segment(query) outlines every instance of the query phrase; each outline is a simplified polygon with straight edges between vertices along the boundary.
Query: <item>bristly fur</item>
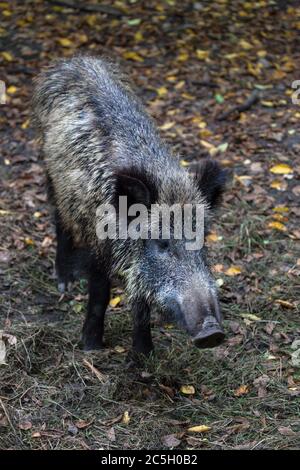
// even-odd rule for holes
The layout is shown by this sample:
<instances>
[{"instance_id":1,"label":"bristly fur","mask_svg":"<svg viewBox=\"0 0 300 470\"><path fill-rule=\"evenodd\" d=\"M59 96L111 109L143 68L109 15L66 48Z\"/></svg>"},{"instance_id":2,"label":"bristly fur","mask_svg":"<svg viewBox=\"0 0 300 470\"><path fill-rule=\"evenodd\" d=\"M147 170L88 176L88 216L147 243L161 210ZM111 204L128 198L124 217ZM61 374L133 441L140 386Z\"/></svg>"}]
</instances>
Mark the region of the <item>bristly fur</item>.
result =
<instances>
[{"instance_id":1,"label":"bristly fur","mask_svg":"<svg viewBox=\"0 0 300 470\"><path fill-rule=\"evenodd\" d=\"M141 102L132 91L125 76L114 64L101 58L85 57L75 57L71 59L55 61L38 76L35 82L35 91L33 99L34 119L42 140L43 154L56 206L65 229L69 231L79 246L88 246L105 260L106 268L109 275L121 272L125 279L129 297L136 296L137 291L143 292L144 297L150 299L153 294L148 286L143 285L143 278L139 276L141 267L137 262L142 248L142 244L131 240L99 241L96 235L96 209L102 203L113 203L118 192L118 175L138 176L149 188L152 202L171 205L175 203L201 203L206 205L208 214L214 198L219 199L221 194L220 173L216 166L208 164L202 171L199 184L180 164L179 160L161 139L152 121L145 112ZM211 186L212 179L216 182Z\"/></svg>"}]
</instances>

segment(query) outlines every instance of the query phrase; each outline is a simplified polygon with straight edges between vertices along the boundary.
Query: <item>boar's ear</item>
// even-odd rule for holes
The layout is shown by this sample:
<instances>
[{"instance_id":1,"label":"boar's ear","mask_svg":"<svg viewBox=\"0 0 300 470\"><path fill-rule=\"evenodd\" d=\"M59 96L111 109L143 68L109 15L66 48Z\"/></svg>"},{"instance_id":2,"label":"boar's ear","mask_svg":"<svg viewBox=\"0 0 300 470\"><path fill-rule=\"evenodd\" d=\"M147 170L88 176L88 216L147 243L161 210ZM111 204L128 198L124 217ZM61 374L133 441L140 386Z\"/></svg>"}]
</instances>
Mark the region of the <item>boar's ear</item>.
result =
<instances>
[{"instance_id":1,"label":"boar's ear","mask_svg":"<svg viewBox=\"0 0 300 470\"><path fill-rule=\"evenodd\" d=\"M135 175L130 175L121 173L117 175L116 193L117 197L122 196L127 196L127 202L128 206L139 203L140 204L144 204L147 208L151 203L151 191L146 181L141 179Z\"/></svg>"},{"instance_id":2,"label":"boar's ear","mask_svg":"<svg viewBox=\"0 0 300 470\"><path fill-rule=\"evenodd\" d=\"M196 173L196 179L198 187L201 193L205 198L210 208L212 209L216 208L221 201L224 190L225 190L226 174L225 170L223 170L215 160L206 159L200 163L199 167Z\"/></svg>"}]
</instances>

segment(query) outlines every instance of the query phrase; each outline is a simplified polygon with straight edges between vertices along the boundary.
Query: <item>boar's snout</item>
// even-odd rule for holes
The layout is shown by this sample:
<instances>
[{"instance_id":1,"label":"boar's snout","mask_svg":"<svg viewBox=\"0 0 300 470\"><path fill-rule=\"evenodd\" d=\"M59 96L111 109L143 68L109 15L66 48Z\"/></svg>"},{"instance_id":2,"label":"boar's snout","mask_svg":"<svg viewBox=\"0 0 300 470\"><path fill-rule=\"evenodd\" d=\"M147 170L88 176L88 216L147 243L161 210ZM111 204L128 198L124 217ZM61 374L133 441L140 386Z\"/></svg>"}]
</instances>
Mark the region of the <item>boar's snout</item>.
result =
<instances>
[{"instance_id":1,"label":"boar's snout","mask_svg":"<svg viewBox=\"0 0 300 470\"><path fill-rule=\"evenodd\" d=\"M212 348L218 346L224 341L225 335L223 330L220 325L213 316L207 316L204 320L203 325L201 329L192 339L196 347L201 348Z\"/></svg>"},{"instance_id":2,"label":"boar's snout","mask_svg":"<svg viewBox=\"0 0 300 470\"><path fill-rule=\"evenodd\" d=\"M173 318L182 326L184 326L190 335L195 346L199 348L212 348L218 346L223 342L225 335L221 325L221 316L217 298L214 293L204 300L198 295L193 295L179 302L173 298L169 303L169 308Z\"/></svg>"}]
</instances>

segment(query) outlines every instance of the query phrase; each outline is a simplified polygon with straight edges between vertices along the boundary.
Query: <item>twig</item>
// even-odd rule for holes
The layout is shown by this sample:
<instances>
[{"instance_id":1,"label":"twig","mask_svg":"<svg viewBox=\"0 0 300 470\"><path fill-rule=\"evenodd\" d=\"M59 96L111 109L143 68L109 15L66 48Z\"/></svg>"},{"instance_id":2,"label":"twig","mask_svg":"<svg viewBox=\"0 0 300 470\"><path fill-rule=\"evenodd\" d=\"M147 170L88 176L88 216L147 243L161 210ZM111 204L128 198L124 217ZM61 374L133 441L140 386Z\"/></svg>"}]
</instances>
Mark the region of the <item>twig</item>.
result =
<instances>
[{"instance_id":1,"label":"twig","mask_svg":"<svg viewBox=\"0 0 300 470\"><path fill-rule=\"evenodd\" d=\"M238 114L248 110L255 104L259 101L260 97L259 91L258 90L254 90L244 103L234 106L230 108L226 111L220 114L217 118L218 121L225 120L229 116L234 113L238 113Z\"/></svg>"},{"instance_id":2,"label":"twig","mask_svg":"<svg viewBox=\"0 0 300 470\"><path fill-rule=\"evenodd\" d=\"M83 359L83 361L84 365L88 367L96 376L101 383L102 383L106 382L107 378L107 377L91 364L87 359Z\"/></svg>"},{"instance_id":3,"label":"twig","mask_svg":"<svg viewBox=\"0 0 300 470\"><path fill-rule=\"evenodd\" d=\"M1 398L0 399L0 404L2 408L10 426L14 434L19 442L20 443L22 444L22 442L17 433L15 427L14 427L9 415Z\"/></svg>"},{"instance_id":4,"label":"twig","mask_svg":"<svg viewBox=\"0 0 300 470\"><path fill-rule=\"evenodd\" d=\"M89 12L97 12L119 17L124 16L124 13L116 8L108 5L91 4L87 4L74 2L70 0L48 0L50 3L69 8Z\"/></svg>"}]
</instances>

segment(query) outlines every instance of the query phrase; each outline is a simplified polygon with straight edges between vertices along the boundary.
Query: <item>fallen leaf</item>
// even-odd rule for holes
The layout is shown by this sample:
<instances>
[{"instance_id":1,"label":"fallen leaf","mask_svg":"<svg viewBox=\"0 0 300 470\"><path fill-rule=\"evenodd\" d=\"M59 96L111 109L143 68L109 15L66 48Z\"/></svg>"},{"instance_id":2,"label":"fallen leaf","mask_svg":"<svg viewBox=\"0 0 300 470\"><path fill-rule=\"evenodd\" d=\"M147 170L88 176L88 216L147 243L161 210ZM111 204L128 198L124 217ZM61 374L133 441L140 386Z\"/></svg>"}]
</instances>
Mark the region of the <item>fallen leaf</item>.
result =
<instances>
[{"instance_id":1,"label":"fallen leaf","mask_svg":"<svg viewBox=\"0 0 300 470\"><path fill-rule=\"evenodd\" d=\"M176 436L176 434L169 434L171 435L167 435L162 438L162 442L166 447L171 448L177 447L181 442Z\"/></svg>"},{"instance_id":2,"label":"fallen leaf","mask_svg":"<svg viewBox=\"0 0 300 470\"><path fill-rule=\"evenodd\" d=\"M190 55L186 52L182 52L177 56L177 60L180 62L184 62L188 60L189 56Z\"/></svg>"},{"instance_id":3,"label":"fallen leaf","mask_svg":"<svg viewBox=\"0 0 300 470\"><path fill-rule=\"evenodd\" d=\"M184 385L180 387L180 389L181 393L189 395L195 394L195 390L194 386L190 385Z\"/></svg>"},{"instance_id":4,"label":"fallen leaf","mask_svg":"<svg viewBox=\"0 0 300 470\"><path fill-rule=\"evenodd\" d=\"M274 212L285 213L289 212L289 208L285 206L281 206L283 205L279 206L275 206L273 209Z\"/></svg>"},{"instance_id":5,"label":"fallen leaf","mask_svg":"<svg viewBox=\"0 0 300 470\"><path fill-rule=\"evenodd\" d=\"M278 428L278 431L281 435L286 436L296 436L297 434L296 432L292 430L290 426L282 426Z\"/></svg>"},{"instance_id":6,"label":"fallen leaf","mask_svg":"<svg viewBox=\"0 0 300 470\"><path fill-rule=\"evenodd\" d=\"M19 429L24 430L30 430L32 427L32 423L29 421L21 421L18 425Z\"/></svg>"},{"instance_id":7,"label":"fallen leaf","mask_svg":"<svg viewBox=\"0 0 300 470\"><path fill-rule=\"evenodd\" d=\"M158 128L162 129L160 130L168 130L172 128L175 124L175 122L169 121L171 122L167 122Z\"/></svg>"},{"instance_id":8,"label":"fallen leaf","mask_svg":"<svg viewBox=\"0 0 300 470\"><path fill-rule=\"evenodd\" d=\"M278 164L270 168L270 172L274 174L280 174L282 175L289 174L293 173L293 170L289 165L285 164Z\"/></svg>"},{"instance_id":9,"label":"fallen leaf","mask_svg":"<svg viewBox=\"0 0 300 470\"><path fill-rule=\"evenodd\" d=\"M6 91L9 94L15 94L18 90L18 88L16 86L12 85L8 87Z\"/></svg>"},{"instance_id":10,"label":"fallen leaf","mask_svg":"<svg viewBox=\"0 0 300 470\"><path fill-rule=\"evenodd\" d=\"M125 411L122 418L122 423L128 425L131 419L128 411Z\"/></svg>"},{"instance_id":11,"label":"fallen leaf","mask_svg":"<svg viewBox=\"0 0 300 470\"><path fill-rule=\"evenodd\" d=\"M287 183L284 181L274 180L270 185L270 187L279 191L285 191L287 188Z\"/></svg>"},{"instance_id":12,"label":"fallen leaf","mask_svg":"<svg viewBox=\"0 0 300 470\"><path fill-rule=\"evenodd\" d=\"M121 346L118 346L118 345L114 347L114 351L118 353L123 353L127 350L123 347Z\"/></svg>"},{"instance_id":13,"label":"fallen leaf","mask_svg":"<svg viewBox=\"0 0 300 470\"><path fill-rule=\"evenodd\" d=\"M198 425L196 426L195 426L188 428L187 432L204 433L210 431L212 428L210 426L204 425Z\"/></svg>"},{"instance_id":14,"label":"fallen leaf","mask_svg":"<svg viewBox=\"0 0 300 470\"><path fill-rule=\"evenodd\" d=\"M6 51L3 51L0 53L5 60L9 62L13 61L14 59L12 55L10 55L12 54Z\"/></svg>"},{"instance_id":15,"label":"fallen leaf","mask_svg":"<svg viewBox=\"0 0 300 470\"><path fill-rule=\"evenodd\" d=\"M77 428L80 429L84 429L91 425L92 424L94 420L93 419L89 421L83 420L78 420L74 423Z\"/></svg>"},{"instance_id":16,"label":"fallen leaf","mask_svg":"<svg viewBox=\"0 0 300 470\"><path fill-rule=\"evenodd\" d=\"M286 226L280 222L278 221L271 221L273 222L269 222L267 226L270 228L280 231L286 232L287 230Z\"/></svg>"},{"instance_id":17,"label":"fallen leaf","mask_svg":"<svg viewBox=\"0 0 300 470\"><path fill-rule=\"evenodd\" d=\"M226 275L229 276L234 276L238 275L242 273L242 269L239 266L233 265L232 266L228 268L225 272Z\"/></svg>"},{"instance_id":18,"label":"fallen leaf","mask_svg":"<svg viewBox=\"0 0 300 470\"><path fill-rule=\"evenodd\" d=\"M209 52L210 51L206 50L197 49L196 51L196 55L198 59L203 60L207 59L209 56Z\"/></svg>"},{"instance_id":19,"label":"fallen leaf","mask_svg":"<svg viewBox=\"0 0 300 470\"><path fill-rule=\"evenodd\" d=\"M249 389L248 385L241 385L241 386L237 388L234 392L234 396L239 397L241 396L249 393Z\"/></svg>"},{"instance_id":20,"label":"fallen leaf","mask_svg":"<svg viewBox=\"0 0 300 470\"><path fill-rule=\"evenodd\" d=\"M216 242L223 238L221 237L215 232L212 232L207 235L206 240L209 242Z\"/></svg>"},{"instance_id":21,"label":"fallen leaf","mask_svg":"<svg viewBox=\"0 0 300 470\"><path fill-rule=\"evenodd\" d=\"M240 315L244 318L245 318L252 321L260 321L261 319L261 318L253 314L247 314L241 313Z\"/></svg>"},{"instance_id":22,"label":"fallen leaf","mask_svg":"<svg viewBox=\"0 0 300 470\"><path fill-rule=\"evenodd\" d=\"M67 48L72 47L74 46L74 42L67 38L58 38L57 41L61 46Z\"/></svg>"},{"instance_id":23,"label":"fallen leaf","mask_svg":"<svg viewBox=\"0 0 300 470\"><path fill-rule=\"evenodd\" d=\"M121 302L122 298L119 296L115 296L117 297L112 298L109 303L110 306L114 308L115 307Z\"/></svg>"},{"instance_id":24,"label":"fallen leaf","mask_svg":"<svg viewBox=\"0 0 300 470\"><path fill-rule=\"evenodd\" d=\"M137 53L133 51L126 51L123 55L124 58L127 59L132 60L136 62L144 62L144 59Z\"/></svg>"},{"instance_id":25,"label":"fallen leaf","mask_svg":"<svg viewBox=\"0 0 300 470\"><path fill-rule=\"evenodd\" d=\"M113 427L109 428L106 432L107 436L109 440L109 441L114 442L115 442L116 438L115 431Z\"/></svg>"},{"instance_id":26,"label":"fallen leaf","mask_svg":"<svg viewBox=\"0 0 300 470\"><path fill-rule=\"evenodd\" d=\"M276 299L275 302L275 303L280 305L286 308L290 309L294 309L295 307L296 306L292 303L291 302L280 299Z\"/></svg>"}]
</instances>

